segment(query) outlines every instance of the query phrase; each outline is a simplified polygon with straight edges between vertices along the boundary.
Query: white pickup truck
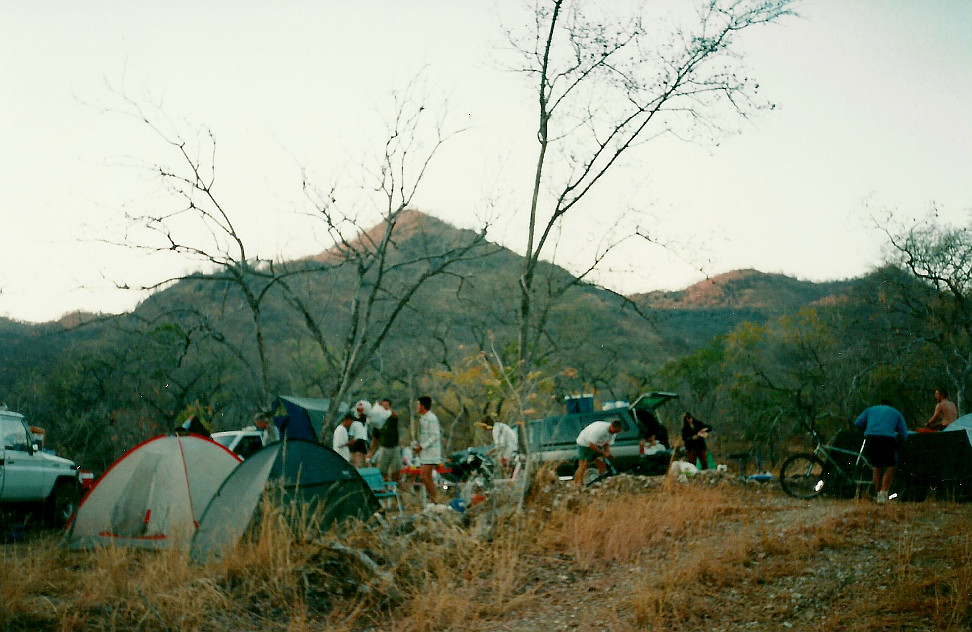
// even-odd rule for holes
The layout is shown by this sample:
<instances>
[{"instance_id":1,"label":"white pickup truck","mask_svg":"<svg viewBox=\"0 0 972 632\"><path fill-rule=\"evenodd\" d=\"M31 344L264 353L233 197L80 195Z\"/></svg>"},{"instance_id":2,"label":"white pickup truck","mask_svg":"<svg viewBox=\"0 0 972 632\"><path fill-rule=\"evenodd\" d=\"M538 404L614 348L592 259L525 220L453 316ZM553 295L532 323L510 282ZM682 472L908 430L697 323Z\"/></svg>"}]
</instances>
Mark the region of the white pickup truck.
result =
<instances>
[{"instance_id":1,"label":"white pickup truck","mask_svg":"<svg viewBox=\"0 0 972 632\"><path fill-rule=\"evenodd\" d=\"M81 491L81 475L79 467L71 461L42 451L23 415L0 406L0 509L29 508L40 508L45 521L57 525L63 525L71 516L79 502Z\"/></svg>"}]
</instances>

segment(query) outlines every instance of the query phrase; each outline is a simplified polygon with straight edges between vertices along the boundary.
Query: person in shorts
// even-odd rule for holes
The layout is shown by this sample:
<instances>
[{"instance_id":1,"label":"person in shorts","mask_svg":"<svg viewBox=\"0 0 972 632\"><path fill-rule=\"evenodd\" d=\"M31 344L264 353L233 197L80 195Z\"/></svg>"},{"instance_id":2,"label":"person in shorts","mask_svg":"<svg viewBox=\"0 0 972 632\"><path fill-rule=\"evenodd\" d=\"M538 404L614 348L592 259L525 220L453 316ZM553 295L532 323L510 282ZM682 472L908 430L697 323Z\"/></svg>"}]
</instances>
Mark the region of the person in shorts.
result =
<instances>
[{"instance_id":1,"label":"person in shorts","mask_svg":"<svg viewBox=\"0 0 972 632\"><path fill-rule=\"evenodd\" d=\"M350 446L351 460L352 465L356 468L362 467L369 448L367 437L367 432L365 422L353 415L353 420L348 432L351 440L353 441Z\"/></svg>"},{"instance_id":2,"label":"person in shorts","mask_svg":"<svg viewBox=\"0 0 972 632\"><path fill-rule=\"evenodd\" d=\"M908 429L904 417L897 409L893 408L886 399L879 404L865 409L853 424L864 431L866 456L873 467L873 480L876 492L877 503L887 503L889 490L893 481L898 461L898 453L907 438Z\"/></svg>"},{"instance_id":3,"label":"person in shorts","mask_svg":"<svg viewBox=\"0 0 972 632\"><path fill-rule=\"evenodd\" d=\"M399 443L399 417L392 407L390 400L386 398L379 401L379 407L388 412L389 414L380 428L377 428L373 436L372 449L375 464L381 472L385 480L389 480L398 483L402 466L402 453Z\"/></svg>"},{"instance_id":4,"label":"person in shorts","mask_svg":"<svg viewBox=\"0 0 972 632\"><path fill-rule=\"evenodd\" d=\"M416 408L418 416L418 440L413 450L417 453L420 465L420 478L427 492L429 503L436 503L436 491L433 479L433 471L442 461L441 431L439 419L431 409L432 401L430 396L419 396Z\"/></svg>"},{"instance_id":5,"label":"person in shorts","mask_svg":"<svg viewBox=\"0 0 972 632\"><path fill-rule=\"evenodd\" d=\"M621 432L623 426L618 418L611 421L595 421L584 428L579 434L576 440L579 461L577 470L574 477L574 482L580 485L583 481L586 470L592 461L597 467L599 474L603 474L607 469L604 460L610 456L610 445L614 443L617 434Z\"/></svg>"}]
</instances>

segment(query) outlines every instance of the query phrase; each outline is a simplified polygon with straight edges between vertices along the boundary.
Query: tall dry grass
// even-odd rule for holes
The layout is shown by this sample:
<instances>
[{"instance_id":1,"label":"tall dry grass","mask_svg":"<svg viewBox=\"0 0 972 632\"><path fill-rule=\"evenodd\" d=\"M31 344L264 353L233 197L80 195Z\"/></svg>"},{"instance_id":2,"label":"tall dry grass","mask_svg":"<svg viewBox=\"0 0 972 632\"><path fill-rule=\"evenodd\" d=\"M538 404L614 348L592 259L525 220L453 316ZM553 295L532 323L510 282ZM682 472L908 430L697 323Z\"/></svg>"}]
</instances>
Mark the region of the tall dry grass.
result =
<instances>
[{"instance_id":1,"label":"tall dry grass","mask_svg":"<svg viewBox=\"0 0 972 632\"><path fill-rule=\"evenodd\" d=\"M873 529L876 520L889 533L920 520L922 507L893 507L880 512L870 503L819 504L812 522L791 521L792 506L760 505L736 487L686 485L632 493L592 494L571 488L556 499L540 497L523 512L484 513L459 522L454 516L419 515L382 527L352 524L321 534L317 513L266 501L259 521L231 552L200 567L181 552L150 553L114 548L82 553L61 551L52 538L0 548L0 630L201 630L242 629L349 632L366 629L399 631L490 630L549 607L550 591L576 601L568 577L581 577L601 597L579 611L577 625L616 630L706 629L706 621L725 618L723 593L751 590L755 599L761 586L804 575L824 552L856 547L855 535ZM889 588L863 606L853 589L827 596L839 604L855 604L819 620L818 630L880 629L883 620L932 621L944 631L968 626L972 538L954 525L931 542L912 529L895 536ZM624 568L619 585L599 586L597 579Z\"/></svg>"}]
</instances>

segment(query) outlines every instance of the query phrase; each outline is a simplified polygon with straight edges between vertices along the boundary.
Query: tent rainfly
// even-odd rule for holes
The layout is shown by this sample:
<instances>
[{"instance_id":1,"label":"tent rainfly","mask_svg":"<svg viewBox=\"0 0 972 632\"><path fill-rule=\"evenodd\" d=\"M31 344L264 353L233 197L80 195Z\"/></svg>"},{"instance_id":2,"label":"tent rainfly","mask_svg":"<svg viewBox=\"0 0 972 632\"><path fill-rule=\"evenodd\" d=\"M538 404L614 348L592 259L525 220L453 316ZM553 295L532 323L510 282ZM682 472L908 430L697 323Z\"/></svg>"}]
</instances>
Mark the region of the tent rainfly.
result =
<instances>
[{"instance_id":1,"label":"tent rainfly","mask_svg":"<svg viewBox=\"0 0 972 632\"><path fill-rule=\"evenodd\" d=\"M268 445L246 460L227 477L206 508L191 544L190 553L195 561L203 563L212 557L218 557L237 542L250 524L265 490L282 489L284 502L297 501L311 513L318 512L321 530L350 517L365 521L379 511L380 504L357 470L331 448L309 441L289 439Z\"/></svg>"},{"instance_id":2,"label":"tent rainfly","mask_svg":"<svg viewBox=\"0 0 972 632\"><path fill-rule=\"evenodd\" d=\"M210 439L194 435L182 436L165 435L145 441L123 455L105 472L81 502L66 531L64 543L70 550L112 545L148 549L188 548L203 511L223 481L240 463L239 457Z\"/></svg>"},{"instance_id":3,"label":"tent rainfly","mask_svg":"<svg viewBox=\"0 0 972 632\"><path fill-rule=\"evenodd\" d=\"M278 429L282 438L307 440L308 441L324 441L323 433L324 419L330 404L330 399L310 398L280 395L275 401L271 408L274 412L274 422ZM346 409L347 405L343 405L341 409Z\"/></svg>"}]
</instances>

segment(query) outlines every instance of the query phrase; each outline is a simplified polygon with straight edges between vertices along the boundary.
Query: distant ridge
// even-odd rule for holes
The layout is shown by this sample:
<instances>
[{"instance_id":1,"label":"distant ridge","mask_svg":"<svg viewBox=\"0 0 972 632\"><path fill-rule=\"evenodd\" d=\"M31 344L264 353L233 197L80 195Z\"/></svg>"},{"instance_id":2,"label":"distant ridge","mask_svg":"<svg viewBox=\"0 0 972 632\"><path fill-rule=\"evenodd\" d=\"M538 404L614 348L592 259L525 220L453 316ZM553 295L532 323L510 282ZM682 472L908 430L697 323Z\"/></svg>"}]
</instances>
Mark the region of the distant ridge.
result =
<instances>
[{"instance_id":1,"label":"distant ridge","mask_svg":"<svg viewBox=\"0 0 972 632\"><path fill-rule=\"evenodd\" d=\"M675 291L658 291L633 295L631 300L649 309L670 311L677 310L731 309L736 310L757 310L772 313L796 310L804 306L824 301L832 301L834 297L847 291L851 281L814 282L799 280L782 274L766 273L750 268L723 273L699 282L683 290Z\"/></svg>"}]
</instances>

